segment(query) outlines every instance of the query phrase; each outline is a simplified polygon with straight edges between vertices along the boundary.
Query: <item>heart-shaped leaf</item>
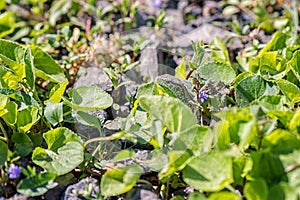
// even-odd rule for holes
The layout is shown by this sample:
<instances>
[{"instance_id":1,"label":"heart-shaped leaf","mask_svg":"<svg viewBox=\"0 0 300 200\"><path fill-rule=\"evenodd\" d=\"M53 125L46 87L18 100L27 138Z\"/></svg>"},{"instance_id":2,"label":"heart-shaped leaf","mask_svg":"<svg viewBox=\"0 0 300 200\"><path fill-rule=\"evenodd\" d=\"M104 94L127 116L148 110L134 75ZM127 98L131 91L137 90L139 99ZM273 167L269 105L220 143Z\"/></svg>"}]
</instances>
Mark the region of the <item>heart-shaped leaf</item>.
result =
<instances>
[{"instance_id":1,"label":"heart-shaped leaf","mask_svg":"<svg viewBox=\"0 0 300 200\"><path fill-rule=\"evenodd\" d=\"M46 105L45 109L44 114L47 120L54 126L55 126L59 123L63 121L63 103L58 103L48 102Z\"/></svg>"},{"instance_id":2,"label":"heart-shaped leaf","mask_svg":"<svg viewBox=\"0 0 300 200\"><path fill-rule=\"evenodd\" d=\"M71 106L75 111L85 111L102 110L107 108L111 106L113 102L113 100L110 95L103 90L96 86L84 86L76 88L75 88L70 91L69 96L72 98L71 102L65 98L64 97L65 102Z\"/></svg>"},{"instance_id":3,"label":"heart-shaped leaf","mask_svg":"<svg viewBox=\"0 0 300 200\"><path fill-rule=\"evenodd\" d=\"M49 149L45 149L38 147L34 151L32 157L33 162L38 165L50 172L57 175L61 175L69 172L79 165L83 160L84 150L82 142L76 134L70 130L66 128L58 128L51 130L44 134L44 138L46 141Z\"/></svg>"},{"instance_id":4,"label":"heart-shaped leaf","mask_svg":"<svg viewBox=\"0 0 300 200\"><path fill-rule=\"evenodd\" d=\"M159 119L162 123L171 132L180 132L185 130L195 125L198 121L197 119L189 107L176 98L166 96L154 95L149 95L140 97L139 102L142 108L147 112L148 112L153 119Z\"/></svg>"}]
</instances>

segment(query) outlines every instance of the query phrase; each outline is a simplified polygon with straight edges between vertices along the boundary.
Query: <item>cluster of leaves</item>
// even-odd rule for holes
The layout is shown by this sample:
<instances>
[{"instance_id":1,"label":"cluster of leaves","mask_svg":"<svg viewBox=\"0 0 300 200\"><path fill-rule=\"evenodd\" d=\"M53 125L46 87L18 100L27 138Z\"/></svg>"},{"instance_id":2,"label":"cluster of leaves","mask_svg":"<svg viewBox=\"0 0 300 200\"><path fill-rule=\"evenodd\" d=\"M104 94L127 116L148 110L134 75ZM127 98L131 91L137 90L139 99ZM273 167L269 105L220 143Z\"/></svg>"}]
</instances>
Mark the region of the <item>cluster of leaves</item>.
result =
<instances>
[{"instance_id":1,"label":"cluster of leaves","mask_svg":"<svg viewBox=\"0 0 300 200\"><path fill-rule=\"evenodd\" d=\"M2 0L0 7L0 22L1 26L0 33L0 38L6 38L10 40L28 44L32 44L40 47L56 59L63 68L66 75L71 85L74 83L79 69L83 62L85 62L87 57L94 57L95 45L100 45L103 38L107 39L106 36L109 35L115 46L120 42L118 39L113 39L118 37L118 32L127 30L136 27L135 16L138 9L138 3L132 0L117 1L113 1L107 5L103 5L95 0L88 1L66 0L45 1L27 0ZM105 57L99 62L104 62ZM118 54L117 52L109 52L111 53Z\"/></svg>"},{"instance_id":2,"label":"cluster of leaves","mask_svg":"<svg viewBox=\"0 0 300 200\"><path fill-rule=\"evenodd\" d=\"M299 104L300 100L299 73L300 45L288 45L288 35L278 31L272 39L259 53L248 62L247 71L236 74L229 61L229 56L224 44L220 39L215 39L210 46L215 47L211 54L211 60L202 60L205 51L201 43L194 45L195 55L189 66L192 71L190 81L195 83L195 79L199 82L220 82L229 86L232 91L226 94L226 110L222 101L221 95L208 90L210 98L204 103L191 98L183 89L177 80L159 78L155 81L139 87L135 106L124 124L123 130L127 132L124 137L135 142L152 144L153 148L146 164L152 170L158 172L158 178L162 185L177 188L183 185L192 187L198 191L190 194L189 199L278 199L298 199L300 194L298 178L300 174L298 154L300 146L299 129ZM109 196L124 193L130 190L138 179L136 176L142 174L138 166L113 169L104 175L101 181L102 193ZM212 115L218 119L212 126L199 125L201 117L194 112L197 106L202 115L208 115L212 119ZM177 68L177 77L186 77L185 64ZM136 170L132 179L128 179L128 172L133 173L132 170ZM218 110L222 111L207 114L206 110ZM168 193L161 192L164 198L168 198ZM203 84L201 89L196 92L203 91L207 86ZM176 196L171 199L182 199L182 197ZM137 159L137 163L146 163Z\"/></svg>"},{"instance_id":3,"label":"cluster of leaves","mask_svg":"<svg viewBox=\"0 0 300 200\"><path fill-rule=\"evenodd\" d=\"M1 171L7 171L10 165L15 164L22 167L22 171L24 176L18 183L17 188L18 192L26 195L33 196L41 195L54 186L53 182L56 177L65 174L69 172L79 165L84 159L84 146L82 141L76 133L65 127L67 122L76 119L81 122L92 124L97 127L101 126L99 119L86 113L89 111L104 109L112 105L112 98L105 92L99 88L91 86L80 87L70 90L66 96L66 89L68 82L61 67L46 53L36 46L31 46L27 47L5 40L0 40L1 48L0 52L1 62L0 75L1 73L0 94L0 115L1 119L0 124L1 131L0 144L1 156L0 163ZM37 79L42 79L49 82L48 86L50 91L43 94L42 98L38 93L37 84ZM31 155L31 159L35 166L28 163L21 163L22 159ZM2 182L9 184L8 177L3 175ZM40 173L42 167L44 171ZM36 169L37 165L41 167Z\"/></svg>"},{"instance_id":4,"label":"cluster of leaves","mask_svg":"<svg viewBox=\"0 0 300 200\"><path fill-rule=\"evenodd\" d=\"M290 33L290 29L275 33L271 41L262 48L256 48L250 56L242 54L237 57L238 63L232 63L224 42L217 37L208 47L201 42L193 44L195 55L186 63L184 58L182 64L176 68L176 77L168 76L157 77L155 81L141 85L138 89L131 114L122 121L121 131L110 136L96 138L83 143L80 137L69 128L74 121L96 127L101 134L102 125L98 118L87 112L105 109L112 105L113 101L109 94L96 87L87 86L66 90L69 83L68 78L59 64L41 48L47 49L51 52L56 49L67 48L71 53L83 45L93 33L101 29L103 23L113 23L111 29L118 29L120 24L128 27L137 8L129 0L103 10L96 8L93 1L86 3L79 1L58 0L53 2L49 13L44 10L45 2L30 1L30 12L37 20L44 19L40 25L20 24L33 31L41 30L33 38L24 40L31 44L25 46L6 40L0 40L0 165L2 186L0 193L8 196L6 188L15 188L18 193L30 196L40 196L55 186L56 179L71 172L76 168L93 167L102 169L94 155L86 152L86 146L92 142L121 139L148 146L152 149L146 159L141 160L135 157L135 151L131 149L123 150L114 158L116 162L131 158L135 164L126 166L117 166L101 174L101 190L99 195L104 197L120 195L129 192L139 181L148 182L142 180L145 166L157 174L157 183L149 183L163 199L184 199L179 196L170 196L170 190L189 187L194 189L188 199L273 199L298 199L300 195L300 184L298 178L300 174L299 148L300 116L299 106L300 98L300 47L294 33ZM107 17L92 29L84 25L85 34L68 23L58 24L58 20L75 22L71 20L73 14L80 10L81 6L100 17ZM12 13L5 12L0 18L3 22L2 36L18 35L19 31L27 29L14 26L18 22ZM127 54L122 63L106 71L116 88L118 85L118 75L137 66ZM116 8L124 16L116 20L113 15L105 15ZM51 32L44 43L36 43L44 33ZM2 10L6 6L19 5L19 1L1 5ZM18 172L16 176L11 176L13 168ZM18 171L15 166L21 166L22 174ZM139 53L138 49L134 50L135 56ZM41 84L47 82L46 88ZM132 8L128 12L127 5ZM17 39L24 37L19 35Z\"/></svg>"}]
</instances>

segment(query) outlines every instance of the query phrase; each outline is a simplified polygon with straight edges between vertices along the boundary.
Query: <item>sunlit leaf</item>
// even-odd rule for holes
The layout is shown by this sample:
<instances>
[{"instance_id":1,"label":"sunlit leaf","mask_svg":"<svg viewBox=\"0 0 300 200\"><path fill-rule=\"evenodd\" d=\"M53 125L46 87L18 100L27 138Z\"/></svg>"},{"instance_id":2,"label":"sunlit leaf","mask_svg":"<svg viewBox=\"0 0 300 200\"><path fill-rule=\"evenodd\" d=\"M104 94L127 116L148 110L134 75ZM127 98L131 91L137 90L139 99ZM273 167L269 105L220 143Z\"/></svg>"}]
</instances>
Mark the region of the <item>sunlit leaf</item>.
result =
<instances>
[{"instance_id":1,"label":"sunlit leaf","mask_svg":"<svg viewBox=\"0 0 300 200\"><path fill-rule=\"evenodd\" d=\"M181 80L184 80L186 77L186 62L184 58L183 58L180 65L176 67L175 72L175 77L176 77Z\"/></svg>"},{"instance_id":2,"label":"sunlit leaf","mask_svg":"<svg viewBox=\"0 0 300 200\"><path fill-rule=\"evenodd\" d=\"M268 186L264 179L258 179L247 183L246 184L244 188L244 192L245 196L248 200L267 200L268 198Z\"/></svg>"},{"instance_id":3,"label":"sunlit leaf","mask_svg":"<svg viewBox=\"0 0 300 200\"><path fill-rule=\"evenodd\" d=\"M101 180L101 191L103 195L110 196L115 196L127 192L133 188L133 187L139 179L141 174L143 171L142 167L138 165L128 165L130 166L115 168L110 170L106 172L103 176Z\"/></svg>"},{"instance_id":4,"label":"sunlit leaf","mask_svg":"<svg viewBox=\"0 0 300 200\"><path fill-rule=\"evenodd\" d=\"M0 38L2 38L12 33L15 29L15 16L14 12L4 12L4 13L0 15ZM0 5L3 9L3 2L2 5ZM4 7L5 5L5 1L1 1L4 2Z\"/></svg>"},{"instance_id":5,"label":"sunlit leaf","mask_svg":"<svg viewBox=\"0 0 300 200\"><path fill-rule=\"evenodd\" d=\"M66 78L62 69L58 63L47 53L43 51L43 50L36 46L30 46L31 50L34 60L33 60L36 70L35 72L37 77L44 78L42 79L47 80L58 83L63 82L67 79Z\"/></svg>"},{"instance_id":6,"label":"sunlit leaf","mask_svg":"<svg viewBox=\"0 0 300 200\"><path fill-rule=\"evenodd\" d=\"M232 68L232 67L226 64L217 62L212 62L214 63L209 63L204 65L200 67L196 70L198 72L200 77L207 80L216 81L220 81L226 84L232 83L231 82L234 80L235 76L235 72Z\"/></svg>"},{"instance_id":7,"label":"sunlit leaf","mask_svg":"<svg viewBox=\"0 0 300 200\"><path fill-rule=\"evenodd\" d=\"M299 102L300 100L300 88L296 85L286 80L282 79L279 80L275 82L277 83L277 84L284 95L288 97L289 100L293 103Z\"/></svg>"},{"instance_id":8,"label":"sunlit leaf","mask_svg":"<svg viewBox=\"0 0 300 200\"><path fill-rule=\"evenodd\" d=\"M111 106L113 102L112 98L110 95L100 88L96 86L80 86L82 87L75 88L70 91L69 95L71 98L71 102L68 100L64 98L64 101L68 104L76 111L85 111L102 110L107 108Z\"/></svg>"},{"instance_id":9,"label":"sunlit leaf","mask_svg":"<svg viewBox=\"0 0 300 200\"><path fill-rule=\"evenodd\" d=\"M44 114L47 120L54 126L55 126L59 123L63 121L63 103L58 103L48 102L46 105L44 112Z\"/></svg>"},{"instance_id":10,"label":"sunlit leaf","mask_svg":"<svg viewBox=\"0 0 300 200\"><path fill-rule=\"evenodd\" d=\"M148 112L153 119L157 119L161 120L162 124L167 127L168 130L172 132L180 132L185 130L191 127L196 124L197 124L197 120L195 116L192 112L190 108L183 103L178 99L172 97L156 95L148 95L140 97L139 102L142 108L147 112Z\"/></svg>"}]
</instances>

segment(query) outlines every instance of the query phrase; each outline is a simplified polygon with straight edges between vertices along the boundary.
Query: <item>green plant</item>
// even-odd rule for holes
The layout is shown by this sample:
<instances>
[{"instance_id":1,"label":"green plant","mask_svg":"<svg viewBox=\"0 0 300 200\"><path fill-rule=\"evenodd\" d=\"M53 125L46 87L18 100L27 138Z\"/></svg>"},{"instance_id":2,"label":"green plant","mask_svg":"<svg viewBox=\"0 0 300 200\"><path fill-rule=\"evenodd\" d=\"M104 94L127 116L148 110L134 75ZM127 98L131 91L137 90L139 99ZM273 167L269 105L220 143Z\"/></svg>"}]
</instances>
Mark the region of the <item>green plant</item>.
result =
<instances>
[{"instance_id":1,"label":"green plant","mask_svg":"<svg viewBox=\"0 0 300 200\"><path fill-rule=\"evenodd\" d=\"M88 114L87 111L104 109L112 105L112 98L102 90L93 86L87 87L74 88L68 93L69 97L64 96L68 82L60 66L46 53L39 48L35 46L26 47L6 40L0 40L1 46L0 54L1 62L1 85L0 90L1 106L0 113L1 121L0 125L1 129L1 171L5 170L9 163L19 163L21 158L30 157L34 163L44 169L44 173L30 173L18 183L17 191L26 195L35 196L43 194L49 189L52 181L58 176L68 173L78 166L83 161L84 151L83 142L74 132L67 128L63 127L65 117L72 114L74 118L84 122L88 118L89 124L93 123L100 130L100 120ZM36 82L41 79L50 82L48 85L49 92L41 91ZM44 142L48 143L45 149ZM44 183L50 184L46 187Z\"/></svg>"}]
</instances>

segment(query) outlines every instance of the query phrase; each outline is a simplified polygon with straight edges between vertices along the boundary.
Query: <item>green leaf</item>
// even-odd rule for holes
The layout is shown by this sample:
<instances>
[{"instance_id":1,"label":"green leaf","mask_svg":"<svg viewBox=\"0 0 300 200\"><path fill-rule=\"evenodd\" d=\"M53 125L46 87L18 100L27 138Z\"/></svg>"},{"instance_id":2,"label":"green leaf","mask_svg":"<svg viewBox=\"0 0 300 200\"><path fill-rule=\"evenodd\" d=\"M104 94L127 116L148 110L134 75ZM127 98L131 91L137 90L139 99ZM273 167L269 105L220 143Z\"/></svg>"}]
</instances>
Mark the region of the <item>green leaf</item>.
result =
<instances>
[{"instance_id":1,"label":"green leaf","mask_svg":"<svg viewBox=\"0 0 300 200\"><path fill-rule=\"evenodd\" d=\"M211 194L208 199L209 200L240 200L242 199L238 194L225 191L224 192L220 192Z\"/></svg>"},{"instance_id":2,"label":"green leaf","mask_svg":"<svg viewBox=\"0 0 300 200\"><path fill-rule=\"evenodd\" d=\"M238 134L240 139L239 146L240 149L245 150L248 148L253 140L258 134L257 124L255 120L250 120L252 121L244 122L240 122L238 125Z\"/></svg>"},{"instance_id":3,"label":"green leaf","mask_svg":"<svg viewBox=\"0 0 300 200\"><path fill-rule=\"evenodd\" d=\"M207 200L207 199L204 194L202 194L198 192L194 192L190 194L189 193L188 200Z\"/></svg>"},{"instance_id":4,"label":"green leaf","mask_svg":"<svg viewBox=\"0 0 300 200\"><path fill-rule=\"evenodd\" d=\"M105 73L109 78L113 84L114 88L117 88L118 84L118 74L117 76L116 72L109 68L103 68L103 70Z\"/></svg>"},{"instance_id":5,"label":"green leaf","mask_svg":"<svg viewBox=\"0 0 300 200\"><path fill-rule=\"evenodd\" d=\"M16 75L10 71L7 70L3 68L0 68L0 88L2 88L17 89L19 86L19 82L18 84L19 79L17 75Z\"/></svg>"},{"instance_id":6,"label":"green leaf","mask_svg":"<svg viewBox=\"0 0 300 200\"><path fill-rule=\"evenodd\" d=\"M296 192L292 187L287 184L289 183L282 182L276 185L271 188L270 189L268 199L271 200L298 200L299 198Z\"/></svg>"},{"instance_id":7,"label":"green leaf","mask_svg":"<svg viewBox=\"0 0 300 200\"><path fill-rule=\"evenodd\" d=\"M21 180L17 187L17 192L18 192L24 195L33 197L34 196L39 196L45 193L50 189L54 187L55 187L54 180L56 177L56 175L51 173L45 172L41 173L40 173L34 176L30 176L25 178Z\"/></svg>"},{"instance_id":8,"label":"green leaf","mask_svg":"<svg viewBox=\"0 0 300 200\"><path fill-rule=\"evenodd\" d=\"M70 96L72 100L71 102L68 100L64 98L64 101L68 104L76 111L85 111L102 110L107 108L111 106L113 102L113 100L110 95L100 88L96 86L80 86L82 87L75 88L70 91L69 96Z\"/></svg>"},{"instance_id":9,"label":"green leaf","mask_svg":"<svg viewBox=\"0 0 300 200\"><path fill-rule=\"evenodd\" d=\"M6 8L6 1L5 0L1 0L0 3L0 10L2 10Z\"/></svg>"},{"instance_id":10,"label":"green leaf","mask_svg":"<svg viewBox=\"0 0 300 200\"><path fill-rule=\"evenodd\" d=\"M193 158L183 170L183 180L194 188L198 190L202 190L206 192L212 192L219 191L225 188L229 184L233 182L232 159L223 153L219 152L210 152L210 153L197 157Z\"/></svg>"},{"instance_id":11,"label":"green leaf","mask_svg":"<svg viewBox=\"0 0 300 200\"><path fill-rule=\"evenodd\" d=\"M58 63L47 53L43 51L43 50L36 46L31 46L30 48L32 52L32 56L34 57L34 65L36 70L35 72L37 77L39 77L45 80L47 80L58 83L66 81L66 78L62 69Z\"/></svg>"},{"instance_id":12,"label":"green leaf","mask_svg":"<svg viewBox=\"0 0 300 200\"><path fill-rule=\"evenodd\" d=\"M253 162L253 167L252 169L253 177L258 178L264 178L267 182L268 184L271 183L273 184L279 181L282 174L283 175L284 174L284 170L281 162L278 156L274 154L270 151L261 151L257 152L253 152L251 155Z\"/></svg>"},{"instance_id":13,"label":"green leaf","mask_svg":"<svg viewBox=\"0 0 300 200\"><path fill-rule=\"evenodd\" d=\"M84 150L82 142L76 134L70 130L66 128L56 128L45 133L44 138L48 146L48 149L44 149L39 147L35 148L32 157L33 162L38 165L50 172L59 175L65 174L69 172L79 165L83 160Z\"/></svg>"},{"instance_id":14,"label":"green leaf","mask_svg":"<svg viewBox=\"0 0 300 200\"><path fill-rule=\"evenodd\" d=\"M155 89L157 89L155 92L155 94L166 94L171 97L175 97L179 99L184 103L189 106L191 107L194 105L190 102L194 102L194 98L192 94L190 92L187 85L184 81L182 81L175 77L168 74L166 74L156 77L155 81L156 85Z\"/></svg>"},{"instance_id":15,"label":"green leaf","mask_svg":"<svg viewBox=\"0 0 300 200\"><path fill-rule=\"evenodd\" d=\"M0 94L4 95L13 99L17 101L21 104L21 107L34 106L39 107L39 105L35 99L33 97L26 93L11 89L5 88L0 88Z\"/></svg>"},{"instance_id":16,"label":"green leaf","mask_svg":"<svg viewBox=\"0 0 300 200\"><path fill-rule=\"evenodd\" d=\"M25 62L25 69L26 79L29 86L33 89L35 88L35 70L34 66L33 59L32 55L31 50L30 48L27 48L25 52L24 60Z\"/></svg>"},{"instance_id":17,"label":"green leaf","mask_svg":"<svg viewBox=\"0 0 300 200\"><path fill-rule=\"evenodd\" d=\"M15 151L17 154L18 155L24 157L28 155L28 154L32 152L32 143L30 138L24 133L19 132L15 132L12 136L12 140L15 144Z\"/></svg>"},{"instance_id":18,"label":"green leaf","mask_svg":"<svg viewBox=\"0 0 300 200\"><path fill-rule=\"evenodd\" d=\"M265 148L270 148L272 152L274 152L280 154L284 154L289 153L295 150L300 148L300 140L298 136L297 138L297 135L291 133L285 130L277 129L265 137L264 138L262 142L262 147Z\"/></svg>"},{"instance_id":19,"label":"green leaf","mask_svg":"<svg viewBox=\"0 0 300 200\"><path fill-rule=\"evenodd\" d=\"M248 106L251 102L259 98L264 95L273 95L277 94L277 90L275 86L270 82L265 81L261 76L253 75L255 76L251 76L247 77L239 82L236 86L235 94L236 100L238 105L242 107Z\"/></svg>"},{"instance_id":20,"label":"green leaf","mask_svg":"<svg viewBox=\"0 0 300 200\"><path fill-rule=\"evenodd\" d=\"M13 126L14 126L14 125L17 121L17 109L18 105L15 102L11 101L6 104L5 110L7 110L7 113L2 116L3 119L8 125Z\"/></svg>"},{"instance_id":21,"label":"green leaf","mask_svg":"<svg viewBox=\"0 0 300 200\"><path fill-rule=\"evenodd\" d=\"M39 108L34 106L30 106L18 112L17 117L17 122L16 124L19 129L19 131L21 131L25 132L29 131L32 126L40 119L39 112Z\"/></svg>"},{"instance_id":22,"label":"green leaf","mask_svg":"<svg viewBox=\"0 0 300 200\"><path fill-rule=\"evenodd\" d=\"M266 113L270 111L276 111L274 110L282 111L286 110L285 105L284 107L285 100L282 95L265 95L258 99L254 101L253 101L252 105L259 105L264 112Z\"/></svg>"},{"instance_id":23,"label":"green leaf","mask_svg":"<svg viewBox=\"0 0 300 200\"><path fill-rule=\"evenodd\" d=\"M285 96L293 103L299 102L300 100L300 88L298 87L294 84L286 80L282 79L279 80L275 82L277 83L277 84L280 89Z\"/></svg>"},{"instance_id":24,"label":"green leaf","mask_svg":"<svg viewBox=\"0 0 300 200\"><path fill-rule=\"evenodd\" d=\"M271 51L273 52L268 52L264 53L260 59L260 65L259 67L260 73L263 77L277 79L275 80L283 78L286 74L286 70L285 72L286 66L284 61L281 61L280 63L280 59L282 60L281 56L280 55L279 56L277 51Z\"/></svg>"},{"instance_id":25,"label":"green leaf","mask_svg":"<svg viewBox=\"0 0 300 200\"><path fill-rule=\"evenodd\" d=\"M289 62L288 64L292 67L291 68L292 71L299 81L300 81L300 50L296 51L294 54L293 52L293 56L292 58Z\"/></svg>"},{"instance_id":26,"label":"green leaf","mask_svg":"<svg viewBox=\"0 0 300 200\"><path fill-rule=\"evenodd\" d=\"M228 51L225 44L223 40L218 37L211 42L210 47L212 51L211 54L211 56L215 61L223 63L229 66L231 66L230 59L228 52Z\"/></svg>"},{"instance_id":27,"label":"green leaf","mask_svg":"<svg viewBox=\"0 0 300 200\"><path fill-rule=\"evenodd\" d=\"M14 12L4 12L4 13L0 15L0 38L2 38L12 33L15 29L15 16Z\"/></svg>"},{"instance_id":28,"label":"green leaf","mask_svg":"<svg viewBox=\"0 0 300 200\"><path fill-rule=\"evenodd\" d=\"M125 150L120 151L114 158L114 162L117 162L124 159L133 158L135 154L134 150L125 149Z\"/></svg>"},{"instance_id":29,"label":"green leaf","mask_svg":"<svg viewBox=\"0 0 300 200\"><path fill-rule=\"evenodd\" d=\"M101 180L101 191L103 195L108 196L114 196L125 193L132 189L133 187L139 179L141 174L143 171L142 167L138 165L131 165L125 167L115 168L106 172L103 176Z\"/></svg>"},{"instance_id":30,"label":"green leaf","mask_svg":"<svg viewBox=\"0 0 300 200\"><path fill-rule=\"evenodd\" d=\"M214 132L216 135L216 144L215 144L218 149L222 150L229 149L231 141L229 126L229 123L225 121L220 121L216 123L214 127Z\"/></svg>"},{"instance_id":31,"label":"green leaf","mask_svg":"<svg viewBox=\"0 0 300 200\"><path fill-rule=\"evenodd\" d=\"M89 114L85 112L79 111L75 112L73 114L78 121L79 122L85 125L92 126L96 127L98 130L101 130L101 124L100 120L96 116Z\"/></svg>"},{"instance_id":32,"label":"green leaf","mask_svg":"<svg viewBox=\"0 0 300 200\"><path fill-rule=\"evenodd\" d=\"M0 140L0 167L3 167L5 163L7 160L8 152L8 148L7 144Z\"/></svg>"},{"instance_id":33,"label":"green leaf","mask_svg":"<svg viewBox=\"0 0 300 200\"><path fill-rule=\"evenodd\" d=\"M245 177L251 172L252 168L252 159L247 155L244 155L234 158L233 163L233 168L234 184L237 185L244 185L245 183Z\"/></svg>"},{"instance_id":34,"label":"green leaf","mask_svg":"<svg viewBox=\"0 0 300 200\"><path fill-rule=\"evenodd\" d=\"M164 182L172 175L177 171L181 170L184 168L192 154L187 151L168 151L167 155L168 157L168 166L163 169L163 170L159 172L159 179L163 182Z\"/></svg>"},{"instance_id":35,"label":"green leaf","mask_svg":"<svg viewBox=\"0 0 300 200\"><path fill-rule=\"evenodd\" d=\"M176 77L181 80L184 80L185 79L187 74L186 73L186 62L184 58L183 58L180 65L176 67L175 72L175 77Z\"/></svg>"},{"instance_id":36,"label":"green leaf","mask_svg":"<svg viewBox=\"0 0 300 200\"><path fill-rule=\"evenodd\" d=\"M143 84L139 86L137 90L136 97L137 98L141 97L143 95L154 95L156 92L156 84L154 82L150 82L150 83Z\"/></svg>"},{"instance_id":37,"label":"green leaf","mask_svg":"<svg viewBox=\"0 0 300 200\"><path fill-rule=\"evenodd\" d=\"M210 130L207 126L194 125L194 126L184 131L183 131L176 137L172 140L175 140L174 144L172 145L172 149L178 151L188 151L197 156L204 152L204 144L206 141L207 136L210 132Z\"/></svg>"},{"instance_id":38,"label":"green leaf","mask_svg":"<svg viewBox=\"0 0 300 200\"><path fill-rule=\"evenodd\" d=\"M146 95L148 96L143 96L139 98L139 102L142 108L147 112L148 112L153 119L159 119L162 123L171 132L176 132L178 133L187 129L198 123L198 121L193 113L189 107L183 103L178 99L172 97L155 95Z\"/></svg>"},{"instance_id":39,"label":"green leaf","mask_svg":"<svg viewBox=\"0 0 300 200\"><path fill-rule=\"evenodd\" d=\"M251 108L234 108L215 114L216 116L226 120L227 122L228 120L228 126L225 122L224 127L222 127L222 122L221 125L216 126L217 130L215 131L220 131L222 132L217 132L217 134L224 134L227 139L223 142L227 141L227 146L228 144L228 133L230 133L230 136L231 142L238 144L240 149L243 150L247 149L257 134L257 125L256 121L254 117L254 113L249 109ZM224 130L219 130L223 128Z\"/></svg>"},{"instance_id":40,"label":"green leaf","mask_svg":"<svg viewBox=\"0 0 300 200\"><path fill-rule=\"evenodd\" d=\"M289 130L294 131L296 133L300 133L300 110L297 110L294 115L292 119L290 120L289 127L288 125Z\"/></svg>"},{"instance_id":41,"label":"green leaf","mask_svg":"<svg viewBox=\"0 0 300 200\"><path fill-rule=\"evenodd\" d=\"M219 81L224 82L222 83L228 84L232 82L235 78L236 76L235 72L230 65L218 62L212 62L214 63L209 63L202 66L197 69L196 72L198 72L200 77L206 80Z\"/></svg>"},{"instance_id":42,"label":"green leaf","mask_svg":"<svg viewBox=\"0 0 300 200\"><path fill-rule=\"evenodd\" d=\"M48 102L46 105L44 112L44 114L47 120L54 126L55 126L59 123L63 121L63 103L58 103Z\"/></svg>"},{"instance_id":43,"label":"green leaf","mask_svg":"<svg viewBox=\"0 0 300 200\"><path fill-rule=\"evenodd\" d=\"M263 54L269 51L274 51L282 49L287 46L286 45L287 35L283 33L279 32L276 32L273 36L273 37L268 43L259 53L257 57L259 57L263 56Z\"/></svg>"},{"instance_id":44,"label":"green leaf","mask_svg":"<svg viewBox=\"0 0 300 200\"><path fill-rule=\"evenodd\" d=\"M67 81L69 80L65 80L65 81L58 83L51 89L49 96L49 100L45 102L47 102L50 101L48 102L59 103L61 100L62 96L64 93L69 82Z\"/></svg>"},{"instance_id":45,"label":"green leaf","mask_svg":"<svg viewBox=\"0 0 300 200\"><path fill-rule=\"evenodd\" d=\"M11 61L14 61L19 64L24 64L24 62L25 48L19 44L8 40L0 39L1 57L5 57L7 59ZM3 60L4 62L6 61L4 60Z\"/></svg>"},{"instance_id":46,"label":"green leaf","mask_svg":"<svg viewBox=\"0 0 300 200\"><path fill-rule=\"evenodd\" d=\"M245 197L249 200L267 200L268 198L268 188L267 184L264 179L258 179L247 183L246 184L244 188L244 193Z\"/></svg>"},{"instance_id":47,"label":"green leaf","mask_svg":"<svg viewBox=\"0 0 300 200\"><path fill-rule=\"evenodd\" d=\"M11 71L12 72L18 77L18 81L20 81L24 78L26 77L25 68L24 58L25 52L25 48L18 44L17 43L1 39L0 40L0 57L2 60Z\"/></svg>"}]
</instances>

